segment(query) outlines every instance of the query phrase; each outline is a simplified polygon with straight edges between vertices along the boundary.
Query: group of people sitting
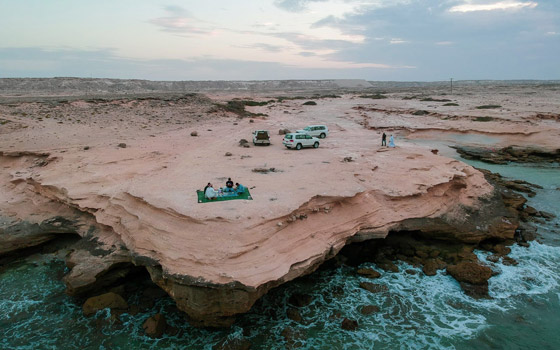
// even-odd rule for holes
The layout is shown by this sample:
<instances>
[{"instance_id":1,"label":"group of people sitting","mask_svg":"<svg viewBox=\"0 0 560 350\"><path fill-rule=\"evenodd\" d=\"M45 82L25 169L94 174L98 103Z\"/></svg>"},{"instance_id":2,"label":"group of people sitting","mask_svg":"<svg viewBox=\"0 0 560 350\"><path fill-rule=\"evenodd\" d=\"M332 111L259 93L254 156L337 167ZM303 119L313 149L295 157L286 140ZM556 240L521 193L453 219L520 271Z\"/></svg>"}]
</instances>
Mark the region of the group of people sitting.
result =
<instances>
[{"instance_id":1,"label":"group of people sitting","mask_svg":"<svg viewBox=\"0 0 560 350\"><path fill-rule=\"evenodd\" d=\"M225 187L221 188L215 189L211 183L208 183L204 189L204 194L206 198L211 200L215 199L225 193L229 195L240 195L245 192L245 186L235 182L235 188L233 182L230 177L227 179Z\"/></svg>"}]
</instances>

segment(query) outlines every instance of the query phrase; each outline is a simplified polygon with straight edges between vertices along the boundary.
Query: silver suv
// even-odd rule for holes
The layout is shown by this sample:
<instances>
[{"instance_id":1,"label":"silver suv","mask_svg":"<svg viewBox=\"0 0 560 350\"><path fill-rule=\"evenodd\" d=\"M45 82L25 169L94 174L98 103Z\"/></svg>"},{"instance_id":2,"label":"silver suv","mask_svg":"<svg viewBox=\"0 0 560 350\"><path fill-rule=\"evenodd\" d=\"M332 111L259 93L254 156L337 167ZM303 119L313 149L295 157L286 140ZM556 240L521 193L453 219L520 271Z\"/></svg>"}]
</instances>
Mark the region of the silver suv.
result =
<instances>
[{"instance_id":1,"label":"silver suv","mask_svg":"<svg viewBox=\"0 0 560 350\"><path fill-rule=\"evenodd\" d=\"M289 133L285 135L282 144L288 148L295 148L297 151L304 147L308 147L319 148L319 139L316 138L306 133Z\"/></svg>"},{"instance_id":2,"label":"silver suv","mask_svg":"<svg viewBox=\"0 0 560 350\"><path fill-rule=\"evenodd\" d=\"M298 133L307 133L312 136L321 138L325 138L328 134L329 133L328 128L326 125L311 125L306 127L303 129L295 131Z\"/></svg>"}]
</instances>

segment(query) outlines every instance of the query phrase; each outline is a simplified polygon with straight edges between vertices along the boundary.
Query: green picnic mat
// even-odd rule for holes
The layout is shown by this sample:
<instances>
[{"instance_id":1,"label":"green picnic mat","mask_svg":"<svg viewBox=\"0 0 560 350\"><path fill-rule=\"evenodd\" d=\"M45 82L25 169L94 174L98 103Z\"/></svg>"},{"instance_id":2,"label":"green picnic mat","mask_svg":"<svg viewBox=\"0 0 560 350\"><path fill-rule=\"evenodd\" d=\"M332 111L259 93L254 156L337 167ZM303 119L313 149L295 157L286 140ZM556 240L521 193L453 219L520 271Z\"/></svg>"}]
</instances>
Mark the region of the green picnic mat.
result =
<instances>
[{"instance_id":1,"label":"green picnic mat","mask_svg":"<svg viewBox=\"0 0 560 350\"><path fill-rule=\"evenodd\" d=\"M205 199L204 192L202 191L197 189L198 203L216 202L234 200L242 199L245 200L252 200L252 197L250 193L248 188L245 188L245 190L242 194L226 196L226 195L222 196L218 196L215 200L210 200L206 198Z\"/></svg>"}]
</instances>

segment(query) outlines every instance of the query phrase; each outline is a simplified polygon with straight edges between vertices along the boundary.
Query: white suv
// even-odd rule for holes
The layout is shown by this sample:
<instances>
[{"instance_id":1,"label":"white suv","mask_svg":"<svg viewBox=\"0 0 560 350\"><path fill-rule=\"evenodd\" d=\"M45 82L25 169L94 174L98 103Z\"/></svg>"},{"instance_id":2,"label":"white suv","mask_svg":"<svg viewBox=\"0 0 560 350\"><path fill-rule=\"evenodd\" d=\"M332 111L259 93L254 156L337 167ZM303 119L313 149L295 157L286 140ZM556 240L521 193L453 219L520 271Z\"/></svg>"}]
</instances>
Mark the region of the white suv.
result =
<instances>
[{"instance_id":1,"label":"white suv","mask_svg":"<svg viewBox=\"0 0 560 350\"><path fill-rule=\"evenodd\" d=\"M312 136L321 138L325 138L328 134L329 133L328 128L326 125L310 125L301 130L298 130L295 132L300 133L307 133Z\"/></svg>"},{"instance_id":2,"label":"white suv","mask_svg":"<svg viewBox=\"0 0 560 350\"><path fill-rule=\"evenodd\" d=\"M304 147L308 147L319 148L319 139L316 138L306 133L289 133L285 135L282 144L288 148L295 148L297 151Z\"/></svg>"}]
</instances>

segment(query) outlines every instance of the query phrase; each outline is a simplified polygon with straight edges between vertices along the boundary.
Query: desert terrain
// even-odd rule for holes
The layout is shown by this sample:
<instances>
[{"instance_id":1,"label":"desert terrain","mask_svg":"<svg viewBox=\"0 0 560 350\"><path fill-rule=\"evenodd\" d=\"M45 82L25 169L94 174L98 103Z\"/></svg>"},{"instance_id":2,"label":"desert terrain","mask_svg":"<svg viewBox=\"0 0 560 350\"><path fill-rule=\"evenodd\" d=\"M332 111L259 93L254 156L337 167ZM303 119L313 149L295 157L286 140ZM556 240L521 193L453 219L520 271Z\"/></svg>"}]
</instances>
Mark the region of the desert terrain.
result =
<instances>
[{"instance_id":1,"label":"desert terrain","mask_svg":"<svg viewBox=\"0 0 560 350\"><path fill-rule=\"evenodd\" d=\"M110 85L101 81L80 87L79 81L66 90L63 78L39 88L33 81L2 79L0 94L0 255L47 242L61 233L76 233L96 245L96 249L75 250L68 259L72 270L65 278L69 294L78 295L114 281L115 266L141 266L149 270L152 280L176 300L178 307L201 325L227 325L230 316L249 310L256 300L270 289L311 272L350 243L382 238L395 231L422 231L447 240L476 243L491 239L512 239L519 223L496 196L494 186L476 169L450 157L453 151L446 142L480 148L490 153L503 148L536 149L545 154L557 154L560 147L560 85L552 83L486 84L456 83L452 93L446 84L410 86L353 82L294 83L252 88L250 84L212 88L188 85L151 92L122 83L118 91L103 88ZM199 204L196 192L209 182L223 187L228 177L250 188L252 199ZM330 132L317 149L289 150L282 145L283 133L315 124L326 124ZM255 146L251 143L253 130L269 130L271 146ZM396 148L381 147L381 133L395 136Z\"/></svg>"}]
</instances>

